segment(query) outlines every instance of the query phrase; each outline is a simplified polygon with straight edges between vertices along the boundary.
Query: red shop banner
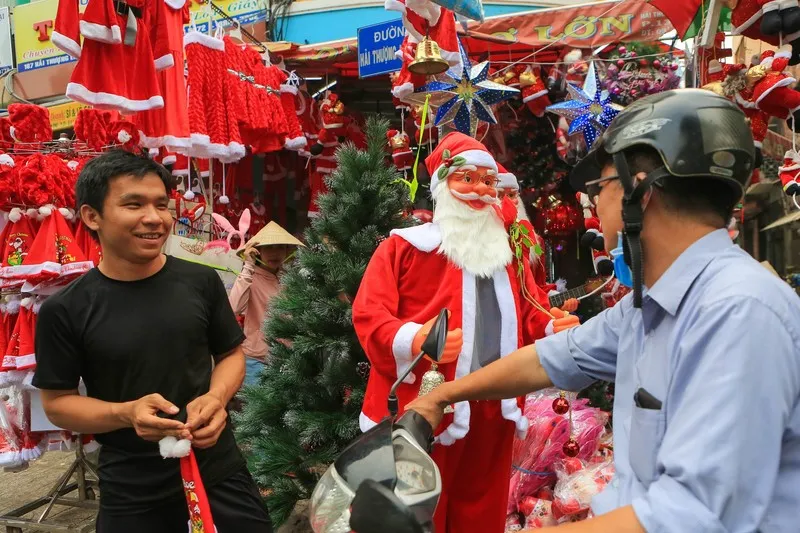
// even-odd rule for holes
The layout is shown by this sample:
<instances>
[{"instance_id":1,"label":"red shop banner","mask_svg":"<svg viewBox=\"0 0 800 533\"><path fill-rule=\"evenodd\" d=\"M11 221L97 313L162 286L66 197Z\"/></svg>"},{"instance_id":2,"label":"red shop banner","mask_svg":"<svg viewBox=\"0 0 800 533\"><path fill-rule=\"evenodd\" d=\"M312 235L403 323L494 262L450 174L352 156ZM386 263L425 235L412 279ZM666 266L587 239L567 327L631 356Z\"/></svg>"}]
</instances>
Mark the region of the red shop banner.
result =
<instances>
[{"instance_id":1,"label":"red shop banner","mask_svg":"<svg viewBox=\"0 0 800 533\"><path fill-rule=\"evenodd\" d=\"M592 48L611 43L629 41L653 41L674 29L671 23L657 8L642 0L625 0L621 1L604 1L570 7L554 8L488 18L482 23L470 23L469 35L478 39L488 40L498 44L508 44L523 45L537 48L553 43L558 45L579 48Z\"/></svg>"}]
</instances>

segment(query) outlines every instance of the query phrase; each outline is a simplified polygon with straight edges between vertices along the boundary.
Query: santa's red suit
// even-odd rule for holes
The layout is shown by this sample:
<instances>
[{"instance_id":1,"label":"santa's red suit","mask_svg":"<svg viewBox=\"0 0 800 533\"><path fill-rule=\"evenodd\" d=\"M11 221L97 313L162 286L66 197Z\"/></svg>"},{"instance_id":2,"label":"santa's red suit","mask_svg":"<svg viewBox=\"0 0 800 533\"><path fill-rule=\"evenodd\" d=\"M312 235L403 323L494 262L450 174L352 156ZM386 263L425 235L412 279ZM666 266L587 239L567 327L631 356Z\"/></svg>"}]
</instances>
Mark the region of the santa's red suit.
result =
<instances>
[{"instance_id":1,"label":"santa's red suit","mask_svg":"<svg viewBox=\"0 0 800 533\"><path fill-rule=\"evenodd\" d=\"M525 299L517 275L517 265L509 251L509 264L497 266L489 277L479 277L457 265L444 252L442 221L394 231L377 249L368 266L353 305L353 321L357 335L372 365L360 421L362 430L367 430L388 415L386 402L391 386L413 359L412 344L422 325L446 309L450 310L449 329L462 328L463 344L457 360L438 366L447 381L457 379L490 362L480 359L487 355L487 341L498 357L503 357L545 335L551 318ZM504 529L514 434L527 432L528 422L522 411L524 398L497 401L460 402L454 406L454 413L446 414L437 431L437 443L432 454L442 474L443 488L435 518L436 532L474 531L484 533L501 533ZM455 133L446 136L425 162L433 181L431 187L435 198L444 199L435 190L450 195L445 179L459 165L498 168L485 149L454 149L449 141L455 135L469 140L465 145L482 146L474 139ZM418 397L422 375L431 368L424 360L397 389L400 409ZM535 284L524 257L525 288L545 310L550 308L547 298ZM450 150L449 159L443 157L444 150ZM487 289L491 295L487 303Z\"/></svg>"},{"instance_id":2,"label":"santa's red suit","mask_svg":"<svg viewBox=\"0 0 800 533\"><path fill-rule=\"evenodd\" d=\"M531 112L538 117L542 117L547 106L551 105L548 94L548 91L541 76L541 69L528 66L525 71L521 74L519 83L522 90L523 101Z\"/></svg>"},{"instance_id":3,"label":"santa's red suit","mask_svg":"<svg viewBox=\"0 0 800 533\"><path fill-rule=\"evenodd\" d=\"M789 118L792 114L800 109L800 93L792 88L798 81L785 72L792 53L790 46L784 46L776 52L770 50L762 53L760 64L749 68L747 75L748 83L752 88L752 101L761 110L772 116L784 119Z\"/></svg>"},{"instance_id":4,"label":"santa's red suit","mask_svg":"<svg viewBox=\"0 0 800 533\"><path fill-rule=\"evenodd\" d=\"M420 42L427 36L438 44L440 48L441 57L453 67L459 67L461 63L454 13L429 0L385 0L385 8L389 11L395 11L400 13L410 42L415 44Z\"/></svg>"}]
</instances>

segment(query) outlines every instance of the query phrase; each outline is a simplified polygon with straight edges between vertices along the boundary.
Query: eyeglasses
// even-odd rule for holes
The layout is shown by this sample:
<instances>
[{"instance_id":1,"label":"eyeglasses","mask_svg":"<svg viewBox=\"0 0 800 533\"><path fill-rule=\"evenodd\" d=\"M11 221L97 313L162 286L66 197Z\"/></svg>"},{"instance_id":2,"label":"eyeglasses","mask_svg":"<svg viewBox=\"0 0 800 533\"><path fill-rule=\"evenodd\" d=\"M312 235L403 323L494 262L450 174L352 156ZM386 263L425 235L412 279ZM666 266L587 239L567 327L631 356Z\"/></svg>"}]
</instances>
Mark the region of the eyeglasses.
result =
<instances>
[{"instance_id":1,"label":"eyeglasses","mask_svg":"<svg viewBox=\"0 0 800 533\"><path fill-rule=\"evenodd\" d=\"M469 171L465 172L454 172L451 177L456 181L468 184L475 184L482 182L486 185L495 188L499 185L500 181L497 177L487 174L480 174L474 171Z\"/></svg>"},{"instance_id":2,"label":"eyeglasses","mask_svg":"<svg viewBox=\"0 0 800 533\"><path fill-rule=\"evenodd\" d=\"M600 186L600 184L619 179L619 176L610 176L590 181L585 184L586 191L593 204L597 205L598 198L603 187Z\"/></svg>"},{"instance_id":3,"label":"eyeglasses","mask_svg":"<svg viewBox=\"0 0 800 533\"><path fill-rule=\"evenodd\" d=\"M507 197L512 200L516 200L519 196L519 191L515 189L498 189L498 198L501 199Z\"/></svg>"}]
</instances>

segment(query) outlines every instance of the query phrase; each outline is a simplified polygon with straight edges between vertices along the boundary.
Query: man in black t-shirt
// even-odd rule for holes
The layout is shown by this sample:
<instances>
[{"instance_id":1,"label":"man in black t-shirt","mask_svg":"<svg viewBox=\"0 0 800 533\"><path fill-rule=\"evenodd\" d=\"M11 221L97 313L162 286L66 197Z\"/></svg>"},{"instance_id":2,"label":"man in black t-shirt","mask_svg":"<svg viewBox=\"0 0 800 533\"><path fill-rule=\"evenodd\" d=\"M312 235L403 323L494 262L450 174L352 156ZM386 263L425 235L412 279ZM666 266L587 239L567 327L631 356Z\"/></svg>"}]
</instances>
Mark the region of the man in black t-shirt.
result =
<instances>
[{"instance_id":1,"label":"man in black t-shirt","mask_svg":"<svg viewBox=\"0 0 800 533\"><path fill-rule=\"evenodd\" d=\"M146 158L116 150L88 162L77 181L76 193L81 219L102 245L103 257L100 265L43 303L35 332L37 367L33 383L41 390L45 412L54 424L75 432L93 434L102 445L100 456L100 506L97 533L179 533L187 530L188 515L177 459L161 459L157 442L167 435L192 440L218 533L270 533L272 529L266 510L226 421L226 405L241 386L246 370L241 344L245 338L229 305L223 284L213 269L163 255L161 251L174 222L168 206L173 179L164 167ZM81 397L76 389L83 378L89 396Z\"/></svg>"}]
</instances>

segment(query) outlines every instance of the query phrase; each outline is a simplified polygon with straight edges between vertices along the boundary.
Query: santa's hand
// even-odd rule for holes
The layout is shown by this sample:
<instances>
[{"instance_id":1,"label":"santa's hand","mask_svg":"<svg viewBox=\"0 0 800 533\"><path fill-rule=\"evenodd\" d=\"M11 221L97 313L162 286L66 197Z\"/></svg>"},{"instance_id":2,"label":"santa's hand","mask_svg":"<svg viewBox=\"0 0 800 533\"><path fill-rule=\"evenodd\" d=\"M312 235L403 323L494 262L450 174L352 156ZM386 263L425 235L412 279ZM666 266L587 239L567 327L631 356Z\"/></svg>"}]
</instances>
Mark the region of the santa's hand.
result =
<instances>
[{"instance_id":1,"label":"santa's hand","mask_svg":"<svg viewBox=\"0 0 800 533\"><path fill-rule=\"evenodd\" d=\"M570 298L565 301L562 305L560 309L569 313L574 313L577 309L579 305L579 301L574 298Z\"/></svg>"},{"instance_id":2,"label":"santa's hand","mask_svg":"<svg viewBox=\"0 0 800 533\"><path fill-rule=\"evenodd\" d=\"M555 307L549 311L555 317L551 322L553 333L558 333L564 330L572 328L580 325L580 321L578 317Z\"/></svg>"},{"instance_id":3,"label":"santa's hand","mask_svg":"<svg viewBox=\"0 0 800 533\"><path fill-rule=\"evenodd\" d=\"M461 351L463 343L463 335L461 327L447 332L444 349L437 364L446 364L455 361L458 357ZM424 324L420 330L416 334L412 343L412 353L417 354L421 351L422 345L430 332L437 318L435 317ZM452 313L448 311L448 319Z\"/></svg>"}]
</instances>

